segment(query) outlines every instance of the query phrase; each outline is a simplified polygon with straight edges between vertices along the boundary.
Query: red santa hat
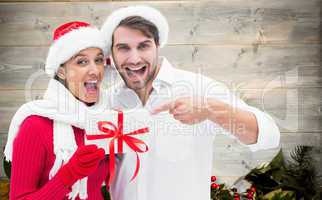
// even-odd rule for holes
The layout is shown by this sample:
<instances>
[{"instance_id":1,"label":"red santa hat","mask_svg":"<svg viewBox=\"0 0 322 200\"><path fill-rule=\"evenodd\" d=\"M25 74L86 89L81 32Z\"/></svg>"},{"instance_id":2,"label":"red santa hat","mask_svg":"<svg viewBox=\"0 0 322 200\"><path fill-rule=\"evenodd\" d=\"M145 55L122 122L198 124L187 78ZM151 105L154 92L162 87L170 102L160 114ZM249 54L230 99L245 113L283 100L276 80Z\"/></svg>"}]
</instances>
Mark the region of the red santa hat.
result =
<instances>
[{"instance_id":1,"label":"red santa hat","mask_svg":"<svg viewBox=\"0 0 322 200\"><path fill-rule=\"evenodd\" d=\"M107 45L109 49L111 48L112 40L113 33L120 23L120 22L128 17L133 16L139 16L149 21L155 25L157 27L159 35L159 39L160 47L164 47L167 42L168 38L169 26L166 18L157 9L147 6L128 6L130 7L121 8L115 11L107 18L102 27L101 30L105 40L106 38Z\"/></svg>"},{"instance_id":2,"label":"red santa hat","mask_svg":"<svg viewBox=\"0 0 322 200\"><path fill-rule=\"evenodd\" d=\"M77 21L66 23L60 26L54 31L53 42L49 49L48 56L47 55L45 70L48 75L52 77L55 75L59 66L67 61L73 56L82 50L92 47L100 48L103 52L105 56L109 53L106 42L105 42L99 29L90 25L89 23Z\"/></svg>"}]
</instances>

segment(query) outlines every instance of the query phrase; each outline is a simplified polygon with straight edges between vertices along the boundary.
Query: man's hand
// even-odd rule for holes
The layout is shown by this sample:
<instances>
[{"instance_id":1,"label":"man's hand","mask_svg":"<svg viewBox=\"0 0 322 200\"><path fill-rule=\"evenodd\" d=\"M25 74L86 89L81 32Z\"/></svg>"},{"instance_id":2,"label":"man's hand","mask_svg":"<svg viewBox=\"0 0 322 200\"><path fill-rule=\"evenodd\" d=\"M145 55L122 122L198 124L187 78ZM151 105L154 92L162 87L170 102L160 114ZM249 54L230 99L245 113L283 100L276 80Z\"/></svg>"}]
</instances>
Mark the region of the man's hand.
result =
<instances>
[{"instance_id":1,"label":"man's hand","mask_svg":"<svg viewBox=\"0 0 322 200\"><path fill-rule=\"evenodd\" d=\"M258 126L256 118L254 114L248 111L242 110L238 108L229 105L221 101L212 98L188 97L182 97L175 100L161 105L154 109L151 113L156 114L165 111L169 111L169 113L173 115L174 118L182 123L187 124L193 124L201 122L207 119L219 125L223 128L227 130L238 138L242 142L246 144L251 144L256 143L258 136Z\"/></svg>"},{"instance_id":2,"label":"man's hand","mask_svg":"<svg viewBox=\"0 0 322 200\"><path fill-rule=\"evenodd\" d=\"M201 101L199 97L182 97L175 100L161 105L154 109L151 113L153 114L157 114L164 111L169 111L169 112L174 118L182 123L187 124L195 124L203 121L207 119L208 115L208 111L207 104L206 102Z\"/></svg>"}]
</instances>

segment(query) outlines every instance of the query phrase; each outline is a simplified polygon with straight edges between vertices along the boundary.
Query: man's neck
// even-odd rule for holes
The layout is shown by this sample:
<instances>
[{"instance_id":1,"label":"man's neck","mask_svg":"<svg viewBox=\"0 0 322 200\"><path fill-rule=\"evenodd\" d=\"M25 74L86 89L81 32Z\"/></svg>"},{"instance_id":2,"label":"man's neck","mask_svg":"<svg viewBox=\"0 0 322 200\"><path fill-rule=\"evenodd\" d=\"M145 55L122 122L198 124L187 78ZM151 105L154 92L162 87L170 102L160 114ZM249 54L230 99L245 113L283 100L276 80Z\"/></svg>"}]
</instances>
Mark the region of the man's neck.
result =
<instances>
[{"instance_id":1,"label":"man's neck","mask_svg":"<svg viewBox=\"0 0 322 200\"><path fill-rule=\"evenodd\" d=\"M159 60L158 63L156 71L152 79L151 79L146 83L146 87L143 88L139 90L136 90L135 92L138 96L141 101L141 102L144 107L147 101L148 101L149 97L153 90L153 84L152 84L153 82L157 76L160 70L161 66L161 62Z\"/></svg>"},{"instance_id":2,"label":"man's neck","mask_svg":"<svg viewBox=\"0 0 322 200\"><path fill-rule=\"evenodd\" d=\"M139 90L136 90L135 92L138 96L141 101L141 102L144 107L149 97L152 92L153 89L152 84L153 80L151 80L151 83L147 84L148 85L144 88Z\"/></svg>"}]
</instances>

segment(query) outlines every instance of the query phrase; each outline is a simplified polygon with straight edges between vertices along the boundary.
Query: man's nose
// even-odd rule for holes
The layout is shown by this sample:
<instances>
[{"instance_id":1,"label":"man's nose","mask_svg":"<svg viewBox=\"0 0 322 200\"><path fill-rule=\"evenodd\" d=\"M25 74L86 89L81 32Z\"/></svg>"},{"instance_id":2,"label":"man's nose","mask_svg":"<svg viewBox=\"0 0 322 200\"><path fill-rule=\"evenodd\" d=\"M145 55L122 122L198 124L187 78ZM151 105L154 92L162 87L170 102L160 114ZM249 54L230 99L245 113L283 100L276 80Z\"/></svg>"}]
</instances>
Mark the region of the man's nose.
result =
<instances>
[{"instance_id":1,"label":"man's nose","mask_svg":"<svg viewBox=\"0 0 322 200\"><path fill-rule=\"evenodd\" d=\"M139 52L136 50L132 50L129 57L128 62L135 65L136 64L138 64L141 60L141 58Z\"/></svg>"}]
</instances>

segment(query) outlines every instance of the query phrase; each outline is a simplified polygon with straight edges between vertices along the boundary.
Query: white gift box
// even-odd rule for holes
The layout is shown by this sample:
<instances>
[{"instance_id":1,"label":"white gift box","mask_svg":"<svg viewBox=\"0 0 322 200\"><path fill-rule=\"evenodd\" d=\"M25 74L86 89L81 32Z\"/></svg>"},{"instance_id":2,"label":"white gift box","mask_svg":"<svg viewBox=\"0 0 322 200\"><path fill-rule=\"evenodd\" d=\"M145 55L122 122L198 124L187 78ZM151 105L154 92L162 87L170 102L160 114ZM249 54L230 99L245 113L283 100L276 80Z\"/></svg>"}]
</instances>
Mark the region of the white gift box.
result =
<instances>
[{"instance_id":1,"label":"white gift box","mask_svg":"<svg viewBox=\"0 0 322 200\"><path fill-rule=\"evenodd\" d=\"M85 140L85 144L94 144L99 147L104 149L106 154L110 154L110 147L112 139L114 138L114 153L120 153L124 153L129 151L133 151L124 140L127 138L129 138L128 142L131 142L129 137L133 137L142 141L147 145L147 138L150 133L146 129L144 133L136 134L130 134L128 133L146 128L148 129L148 125L147 120L150 116L149 112L144 109L136 109L134 110L126 110L122 111L123 118L123 122L119 121L120 111L111 110L107 110L99 113L93 113L89 114L87 122L85 127L86 135ZM121 130L123 134L123 142L119 143L121 140L118 139L117 135ZM141 149L145 150L145 146L141 144L136 144ZM123 145L122 146L121 152L118 149L119 145ZM98 125L99 123L103 124L100 130ZM119 127L123 124L123 128Z\"/></svg>"}]
</instances>

